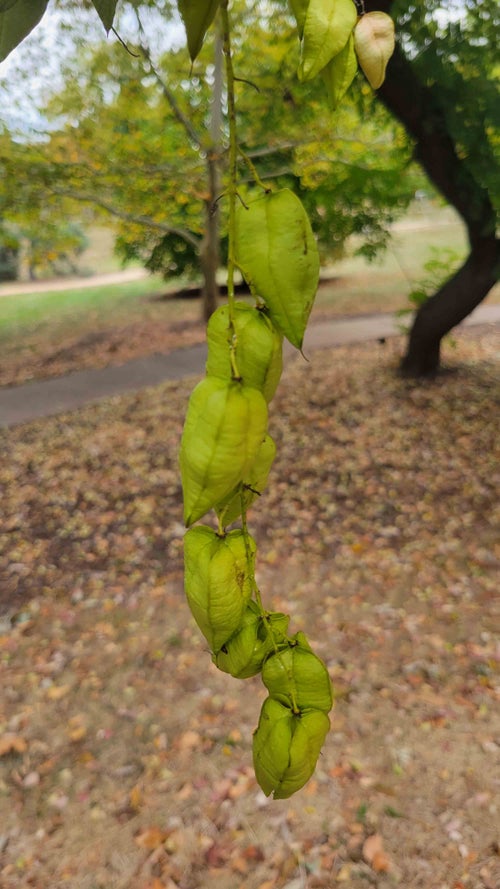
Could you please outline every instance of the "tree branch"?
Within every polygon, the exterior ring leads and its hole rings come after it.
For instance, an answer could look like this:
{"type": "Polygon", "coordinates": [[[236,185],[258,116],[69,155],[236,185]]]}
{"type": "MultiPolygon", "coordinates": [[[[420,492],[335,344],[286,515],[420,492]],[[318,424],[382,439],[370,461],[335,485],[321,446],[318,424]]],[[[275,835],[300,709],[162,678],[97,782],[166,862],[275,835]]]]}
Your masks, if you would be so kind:
{"type": "MultiPolygon", "coordinates": [[[[386,79],[377,94],[387,108],[400,120],[415,141],[415,156],[437,188],[462,217],[467,227],[471,244],[485,237],[495,237],[495,214],[488,193],[474,177],[468,166],[458,155],[453,141],[447,128],[445,111],[440,94],[440,86],[424,86],[420,81],[411,63],[405,55],[400,45],[396,45],[395,52],[388,65],[386,79]]],[[[365,0],[366,11],[382,10],[390,14],[395,0],[365,0]]]]}
{"type": "Polygon", "coordinates": [[[198,149],[203,149],[204,146],[202,140],[189,119],[183,112],[178,103],[174,94],[155,66],[152,60],[149,48],[144,41],[144,32],[138,10],[134,9],[141,37],[138,48],[143,58],[147,62],[150,73],[154,76],[165,98],[178,122],[182,125],[188,136],[198,149]]]}
{"type": "Polygon", "coordinates": [[[138,224],[146,227],[155,229],[166,234],[171,234],[176,235],[184,240],[193,246],[198,250],[202,239],[197,237],[188,230],[183,228],[169,225],[147,216],[132,213],[119,209],[98,196],[88,193],[80,192],[62,188],[55,186],[48,187],[52,193],[63,197],[67,197],[79,201],[91,203],[103,209],[111,215],[129,222],[138,224]]]}

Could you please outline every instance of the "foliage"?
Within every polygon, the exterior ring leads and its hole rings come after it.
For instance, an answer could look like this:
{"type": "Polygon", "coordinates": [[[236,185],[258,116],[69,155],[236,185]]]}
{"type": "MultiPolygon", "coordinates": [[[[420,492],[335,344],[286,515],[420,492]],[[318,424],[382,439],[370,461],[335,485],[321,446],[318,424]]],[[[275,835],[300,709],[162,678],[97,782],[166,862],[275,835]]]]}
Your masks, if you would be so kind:
{"type": "MultiPolygon", "coordinates": [[[[428,300],[442,285],[446,281],[450,279],[460,264],[460,257],[456,250],[431,248],[431,256],[424,264],[426,276],[413,287],[408,295],[409,307],[400,310],[396,313],[399,318],[405,319],[416,310],[420,309],[428,300]]],[[[408,325],[404,322],[399,325],[402,332],[408,332],[408,325]]]]}
{"type": "MultiPolygon", "coordinates": [[[[117,251],[125,260],[134,259],[166,275],[199,275],[199,250],[206,223],[207,177],[206,159],[215,48],[210,34],[190,77],[185,50],[159,54],[154,64],[159,80],[139,52],[134,58],[117,43],[80,49],[64,66],[65,86],[43,109],[51,124],[46,143],[36,145],[36,163],[22,171],[22,158],[16,153],[20,184],[28,180],[43,181],[47,194],[63,190],[93,206],[99,205],[117,221],[117,251]],[[191,138],[165,98],[165,84],[195,136],[191,138]]],[[[242,148],[250,157],[264,181],[271,180],[298,193],[308,212],[324,261],[339,256],[349,235],[360,234],[360,250],[371,257],[387,243],[389,224],[406,207],[422,177],[411,163],[411,146],[385,110],[366,95],[361,115],[353,99],[346,99],[333,115],[328,109],[328,92],[321,79],[301,84],[294,75],[299,59],[296,32],[289,18],[279,6],[262,13],[257,21],[243,8],[237,7],[234,38],[236,49],[244,48],[244,61],[235,61],[245,82],[237,84],[238,101],[237,116],[242,148]]],[[[224,201],[220,201],[222,261],[227,256],[224,201]]],[[[225,133],[217,151],[223,173],[226,159],[225,133]]],[[[367,89],[355,81],[355,95],[367,89]]],[[[152,40],[144,17],[145,39],[152,40]]],[[[245,164],[240,160],[243,179],[245,164]]]]}

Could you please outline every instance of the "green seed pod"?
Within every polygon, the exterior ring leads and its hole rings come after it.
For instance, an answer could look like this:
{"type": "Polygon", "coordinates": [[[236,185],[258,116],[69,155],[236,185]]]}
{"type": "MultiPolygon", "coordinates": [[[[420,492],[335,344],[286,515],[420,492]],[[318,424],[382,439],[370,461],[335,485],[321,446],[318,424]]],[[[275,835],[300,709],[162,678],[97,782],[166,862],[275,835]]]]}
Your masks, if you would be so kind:
{"type": "MultiPolygon", "coordinates": [[[[282,373],[282,335],[276,330],[266,312],[238,301],[234,306],[234,325],[236,337],[236,360],[239,372],[245,385],[259,389],[269,404],[274,395],[282,373]]],[[[219,377],[228,380],[232,378],[232,368],[230,358],[230,347],[232,343],[228,306],[224,305],[218,308],[211,316],[207,329],[208,357],[206,367],[207,375],[219,377]]]]}
{"type": "Polygon", "coordinates": [[[290,641],[295,642],[285,650],[272,655],[266,660],[262,672],[262,678],[270,697],[293,709],[295,705],[299,710],[312,709],[329,712],[332,706],[332,697],[331,684],[328,672],[322,661],[312,652],[303,633],[299,633],[290,641]]]}
{"type": "MultiPolygon", "coordinates": [[[[184,538],[185,584],[185,593],[194,618],[209,644],[215,655],[239,628],[252,594],[252,586],[244,534],[239,528],[221,537],[211,528],[201,525],[187,531],[184,538]]],[[[256,547],[253,539],[248,537],[252,573],[256,547]]]]}
{"type": "Polygon", "coordinates": [[[235,251],[236,262],[253,293],[258,294],[265,302],[272,322],[296,348],[301,349],[308,319],[311,311],[319,280],[319,256],[316,242],[307,213],[298,197],[288,189],[261,195],[257,198],[247,197],[245,206],[238,204],[236,210],[235,251]]]}
{"type": "Polygon", "coordinates": [[[256,777],[260,787],[267,796],[273,793],[275,799],[287,798],[304,786],[314,772],[317,760],[330,725],[328,717],[325,713],[315,710],[307,710],[295,716],[290,709],[272,698],[268,698],[264,701],[258,725],[253,738],[253,760],[256,777]]]}
{"type": "Polygon", "coordinates": [[[267,406],[264,398],[258,390],[236,382],[230,382],[213,377],[208,377],[200,382],[193,391],[190,398],[180,448],[180,463],[184,500],[184,518],[186,526],[190,526],[230,494],[247,477],[255,461],[266,432],[267,422],[267,406]]]}
{"type": "Polygon", "coordinates": [[[236,678],[244,679],[255,675],[261,670],[263,662],[274,649],[274,645],[282,638],[284,643],[289,621],[289,616],[279,613],[268,613],[266,618],[269,625],[269,630],[255,602],[251,601],[248,605],[242,619],[241,626],[233,636],[224,644],[219,652],[213,659],[218,668],[236,678]]]}
{"type": "Polygon", "coordinates": [[[269,473],[276,454],[276,446],[271,436],[266,435],[258,451],[256,460],[244,482],[215,508],[223,525],[227,526],[237,519],[242,513],[242,499],[241,495],[243,492],[243,503],[246,511],[267,485],[269,473]]]}

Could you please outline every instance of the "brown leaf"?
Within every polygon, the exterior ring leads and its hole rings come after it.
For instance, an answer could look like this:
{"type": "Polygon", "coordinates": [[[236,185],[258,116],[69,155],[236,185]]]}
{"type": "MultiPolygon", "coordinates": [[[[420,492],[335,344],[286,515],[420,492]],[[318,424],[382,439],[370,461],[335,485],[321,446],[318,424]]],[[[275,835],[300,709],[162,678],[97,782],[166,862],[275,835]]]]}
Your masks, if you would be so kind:
{"type": "Polygon", "coordinates": [[[6,733],[0,737],[0,756],[4,756],[12,753],[21,754],[25,753],[27,749],[27,742],[22,736],[12,733],[6,733]]]}
{"type": "Polygon", "coordinates": [[[148,850],[153,850],[162,845],[167,837],[167,834],[157,826],[151,826],[144,829],[134,836],[135,843],[141,848],[148,850]]]}

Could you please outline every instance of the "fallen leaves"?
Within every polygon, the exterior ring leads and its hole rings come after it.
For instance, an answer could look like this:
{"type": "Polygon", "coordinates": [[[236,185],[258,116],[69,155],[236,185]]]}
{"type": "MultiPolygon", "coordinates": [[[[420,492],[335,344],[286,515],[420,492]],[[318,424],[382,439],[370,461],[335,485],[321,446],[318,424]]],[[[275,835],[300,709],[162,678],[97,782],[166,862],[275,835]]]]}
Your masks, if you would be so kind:
{"type": "Polygon", "coordinates": [[[495,338],[478,333],[459,344],[467,364],[423,390],[393,377],[373,345],[315,353],[309,365],[289,364],[272,418],[280,452],[270,487],[249,517],[260,548],[259,583],[270,606],[293,614],[294,625],[307,631],[328,666],[337,693],[331,732],[313,782],[295,800],[276,804],[259,795],[251,765],[251,740],[263,692],[258,680],[236,683],[215,669],[183,602],[181,571],[182,534],[176,452],[189,383],[162,386],[62,417],[3,433],[0,472],[6,533],[0,541],[0,586],[8,614],[0,620],[0,661],[3,711],[0,720],[0,882],[6,889],[76,880],[85,860],[97,887],[119,885],[127,889],[276,889],[304,884],[313,888],[429,885],[463,883],[466,889],[500,885],[500,857],[492,851],[498,795],[498,643],[495,614],[498,566],[497,438],[490,418],[494,394],[495,338]]]}
{"type": "Polygon", "coordinates": [[[28,746],[26,740],[22,736],[11,733],[6,733],[0,737],[0,757],[12,754],[16,754],[20,755],[26,752],[28,746]]]}

